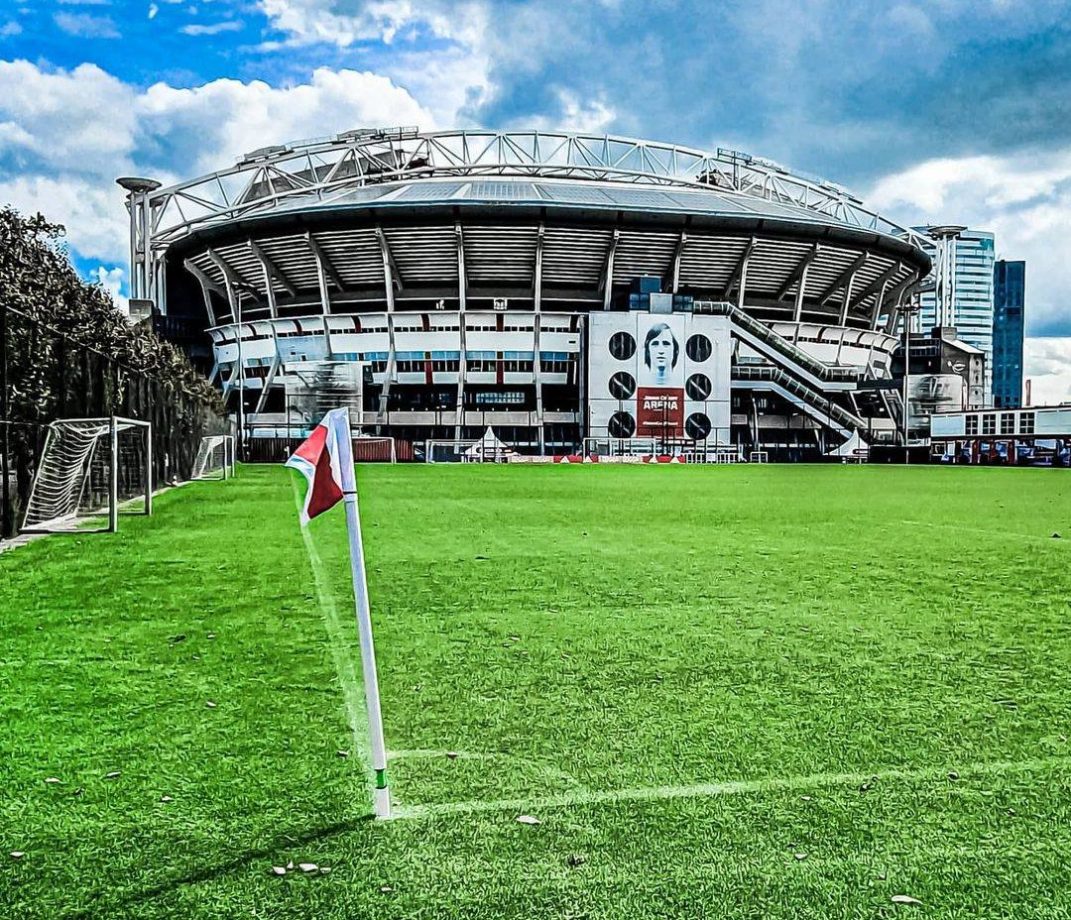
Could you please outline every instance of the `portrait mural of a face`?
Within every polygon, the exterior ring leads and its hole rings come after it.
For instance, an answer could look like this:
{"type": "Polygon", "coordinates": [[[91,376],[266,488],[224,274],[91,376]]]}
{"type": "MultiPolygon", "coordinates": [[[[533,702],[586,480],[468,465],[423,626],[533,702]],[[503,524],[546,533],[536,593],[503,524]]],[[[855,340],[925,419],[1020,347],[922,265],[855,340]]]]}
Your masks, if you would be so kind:
{"type": "Polygon", "coordinates": [[[654,314],[638,312],[593,314],[589,321],[589,410],[592,435],[617,439],[636,438],[705,440],[709,437],[722,437],[729,430],[731,337],[727,318],[679,312],[654,314]]]}
{"type": "Polygon", "coordinates": [[[680,344],[672,329],[666,322],[656,322],[647,330],[643,345],[643,374],[642,385],[653,387],[682,386],[681,375],[678,369],[680,365],[680,344]]]}
{"type": "Polygon", "coordinates": [[[652,318],[642,338],[642,357],[638,354],[637,433],[641,435],[662,435],[681,436],[684,432],[684,365],[681,342],[673,325],[683,328],[683,320],[679,318],[664,320],[652,318]]]}

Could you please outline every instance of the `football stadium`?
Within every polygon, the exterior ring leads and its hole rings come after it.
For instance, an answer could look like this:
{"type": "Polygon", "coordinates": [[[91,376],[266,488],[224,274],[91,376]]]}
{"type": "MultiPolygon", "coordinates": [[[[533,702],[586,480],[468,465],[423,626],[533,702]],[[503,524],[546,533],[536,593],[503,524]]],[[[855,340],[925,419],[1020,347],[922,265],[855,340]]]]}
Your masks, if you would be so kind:
{"type": "Polygon", "coordinates": [[[699,151],[656,141],[553,132],[421,131],[371,128],[253,151],[228,168],[163,189],[151,180],[121,179],[129,194],[133,296],[154,303],[163,335],[181,343],[220,387],[241,418],[242,436],[300,436],[316,421],[317,393],[347,391],[361,430],[410,444],[470,445],[489,428],[521,455],[708,452],[719,447],[771,459],[814,460],[856,435],[868,444],[894,441],[901,399],[889,385],[899,314],[931,267],[915,233],[875,213],[836,184],[793,174],[777,164],[731,150],[699,151]]]}
{"type": "MultiPolygon", "coordinates": [[[[386,129],[261,149],[218,173],[168,187],[128,177],[135,306],[201,370],[138,323],[120,321],[98,287],[71,280],[59,305],[46,301],[59,245],[23,221],[16,307],[0,301],[1,475],[12,456],[14,495],[0,516],[30,532],[0,543],[0,752],[6,771],[0,806],[0,916],[32,920],[113,918],[558,918],[562,920],[969,917],[1041,920],[1068,915],[1067,854],[1071,846],[1071,708],[1068,704],[1071,478],[1030,466],[812,463],[855,444],[896,445],[902,410],[891,367],[898,334],[931,270],[920,240],[836,186],[733,151],[702,152],[654,142],[573,134],[386,129]],[[599,463],[361,463],[420,457],[431,460],[599,457],[599,463]],[[647,465],[652,456],[703,462],[647,465]]],[[[937,432],[954,440],[989,412],[972,410],[937,432]]]]}

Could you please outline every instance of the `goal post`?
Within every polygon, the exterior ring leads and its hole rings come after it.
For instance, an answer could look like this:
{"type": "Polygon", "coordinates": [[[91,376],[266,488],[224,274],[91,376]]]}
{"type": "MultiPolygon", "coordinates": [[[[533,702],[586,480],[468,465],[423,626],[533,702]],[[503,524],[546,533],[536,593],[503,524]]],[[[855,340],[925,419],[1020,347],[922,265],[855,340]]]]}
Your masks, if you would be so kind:
{"type": "Polygon", "coordinates": [[[231,435],[209,435],[201,439],[190,476],[191,480],[218,479],[226,480],[235,476],[235,437],[231,435]]]}
{"type": "Polygon", "coordinates": [[[444,463],[463,462],[466,452],[476,444],[476,440],[442,440],[430,439],[425,441],[424,448],[424,458],[426,463],[444,463]]]}
{"type": "Polygon", "coordinates": [[[107,512],[107,532],[117,531],[119,511],[134,503],[147,515],[151,515],[153,484],[152,428],[150,423],[142,420],[113,416],[104,418],[58,419],[49,425],[44,448],[33,479],[22,522],[23,532],[50,532],[76,529],[80,520],[107,512]]]}
{"type": "Polygon", "coordinates": [[[397,463],[397,450],[395,437],[355,434],[352,439],[353,460],[357,463],[378,462],[397,463]]]}

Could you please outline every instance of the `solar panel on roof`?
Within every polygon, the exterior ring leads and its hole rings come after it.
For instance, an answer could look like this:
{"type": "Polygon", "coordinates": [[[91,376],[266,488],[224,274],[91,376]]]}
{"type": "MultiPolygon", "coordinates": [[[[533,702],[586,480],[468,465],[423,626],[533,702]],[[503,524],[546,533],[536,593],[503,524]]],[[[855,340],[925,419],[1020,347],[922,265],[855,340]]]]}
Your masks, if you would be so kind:
{"type": "Polygon", "coordinates": [[[538,200],[539,196],[533,184],[528,182],[475,180],[470,183],[470,188],[464,197],[471,198],[498,200],[538,200]]]}
{"type": "Polygon", "coordinates": [[[413,182],[391,199],[396,201],[407,200],[440,201],[451,197],[469,183],[455,182],[413,182]]]}

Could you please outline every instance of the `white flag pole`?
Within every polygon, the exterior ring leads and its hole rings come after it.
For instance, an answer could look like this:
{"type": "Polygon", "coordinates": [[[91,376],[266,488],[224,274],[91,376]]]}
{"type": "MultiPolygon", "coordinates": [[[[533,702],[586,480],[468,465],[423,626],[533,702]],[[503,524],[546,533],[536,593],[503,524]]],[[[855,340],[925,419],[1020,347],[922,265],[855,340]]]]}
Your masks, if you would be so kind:
{"type": "Polygon", "coordinates": [[[390,798],[387,777],[387,765],[372,628],[356,487],[348,408],[333,414],[348,534],[352,576],[370,737],[373,769],[375,774],[374,809],[376,818],[389,818],[391,814],[390,798]]]}

